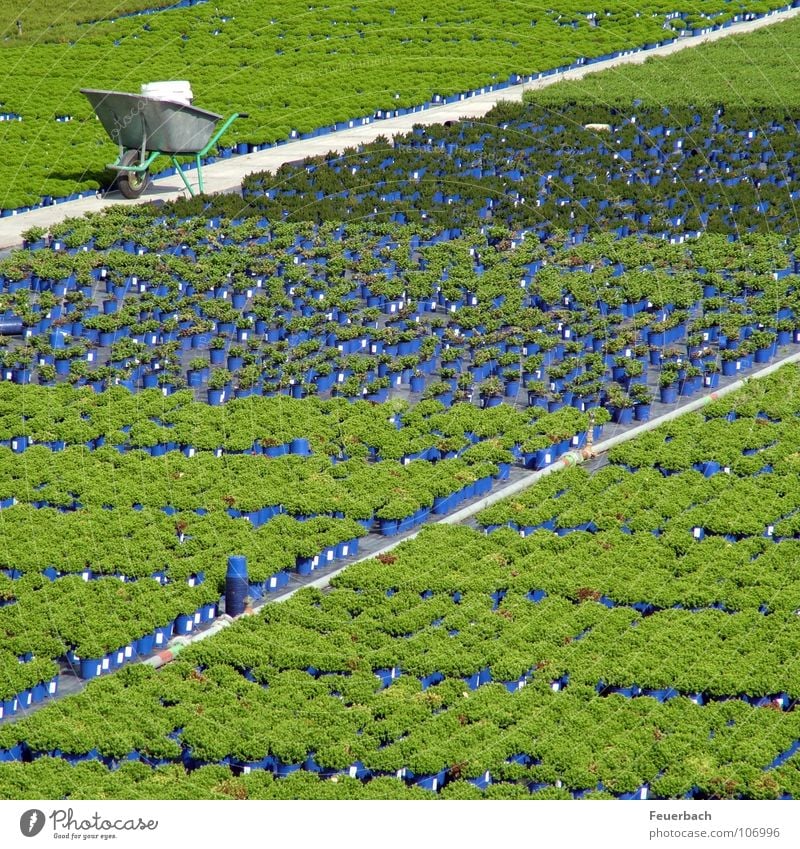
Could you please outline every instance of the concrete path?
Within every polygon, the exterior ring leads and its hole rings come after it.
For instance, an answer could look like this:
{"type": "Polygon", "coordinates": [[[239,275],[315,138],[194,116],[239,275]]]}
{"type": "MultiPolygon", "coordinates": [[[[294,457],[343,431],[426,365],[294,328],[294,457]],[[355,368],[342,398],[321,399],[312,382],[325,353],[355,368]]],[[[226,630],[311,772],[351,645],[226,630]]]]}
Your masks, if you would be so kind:
{"type": "MultiPolygon", "coordinates": [[[[567,71],[544,79],[509,87],[499,91],[471,97],[456,103],[433,107],[396,118],[374,121],[366,125],[313,138],[285,144],[256,153],[232,157],[204,168],[206,191],[210,193],[237,191],[246,175],[259,171],[275,171],[283,164],[374,141],[379,135],[388,136],[409,131],[417,123],[431,124],[466,118],[480,118],[501,101],[521,101],[524,92],[543,88],[561,80],[578,80],[591,73],[626,64],[639,64],[654,56],[666,56],[687,48],[719,40],[730,35],[746,33],[797,16],[800,7],[775,13],[753,21],[743,22],[701,36],[685,36],[668,45],[648,50],[640,50],[605,61],[567,71]]],[[[21,245],[23,232],[33,226],[47,227],[64,219],[98,211],[113,204],[134,204],[141,201],[125,200],[117,191],[96,197],[61,203],[0,219],[0,249],[21,245]]],[[[188,194],[179,177],[175,175],[151,183],[141,200],[172,200],[188,194]]],[[[196,179],[196,172],[190,171],[189,176],[196,179]]]]}

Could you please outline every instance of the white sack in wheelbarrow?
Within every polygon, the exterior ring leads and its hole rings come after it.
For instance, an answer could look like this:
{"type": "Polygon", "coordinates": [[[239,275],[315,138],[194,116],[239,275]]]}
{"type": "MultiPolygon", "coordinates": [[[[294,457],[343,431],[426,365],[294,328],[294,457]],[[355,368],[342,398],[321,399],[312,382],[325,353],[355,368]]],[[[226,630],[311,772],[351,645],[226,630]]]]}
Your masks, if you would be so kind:
{"type": "Polygon", "coordinates": [[[193,100],[193,93],[189,81],[160,81],[142,84],[141,89],[141,95],[152,98],[162,100],[185,103],[187,105],[191,105],[193,100]]]}

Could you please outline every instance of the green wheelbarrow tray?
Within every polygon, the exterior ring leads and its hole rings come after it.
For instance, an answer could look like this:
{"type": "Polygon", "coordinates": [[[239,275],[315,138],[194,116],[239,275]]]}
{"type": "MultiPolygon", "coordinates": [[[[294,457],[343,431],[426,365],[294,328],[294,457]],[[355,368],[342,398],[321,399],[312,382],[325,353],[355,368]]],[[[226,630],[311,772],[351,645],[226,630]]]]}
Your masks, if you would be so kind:
{"type": "Polygon", "coordinates": [[[107,167],[120,173],[116,181],[124,197],[139,198],[147,185],[149,167],[159,155],[169,155],[191,196],[196,193],[177,159],[178,154],[195,156],[198,175],[198,191],[203,192],[202,158],[212,149],[231,124],[239,117],[248,117],[242,113],[236,113],[224,121],[220,128],[215,129],[222,116],[181,102],[122,92],[82,89],[81,93],[86,96],[110,138],[119,145],[120,153],[117,161],[107,167]]]}

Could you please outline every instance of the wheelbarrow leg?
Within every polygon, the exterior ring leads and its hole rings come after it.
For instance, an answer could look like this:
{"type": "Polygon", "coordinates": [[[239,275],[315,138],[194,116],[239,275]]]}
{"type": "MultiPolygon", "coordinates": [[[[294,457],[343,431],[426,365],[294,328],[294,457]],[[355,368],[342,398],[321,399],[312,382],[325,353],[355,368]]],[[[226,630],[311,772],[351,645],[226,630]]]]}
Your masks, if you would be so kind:
{"type": "MultiPolygon", "coordinates": [[[[188,180],[184,170],[175,156],[171,157],[174,166],[180,175],[185,186],[191,196],[195,196],[196,192],[188,180]]],[[[202,160],[200,154],[195,156],[198,179],[198,185],[197,190],[201,195],[204,191],[204,183],[202,169],[202,160]]]]}
{"type": "Polygon", "coordinates": [[[178,162],[177,157],[173,155],[171,158],[173,165],[180,176],[186,188],[191,196],[195,196],[195,191],[187,179],[186,175],[180,163],[178,162]]]}
{"type": "MultiPolygon", "coordinates": [[[[204,193],[204,184],[202,168],[202,160],[218,142],[221,137],[236,119],[240,117],[244,118],[249,117],[246,113],[235,113],[227,119],[217,131],[203,149],[197,152],[195,156],[198,179],[198,190],[200,194],[204,193]]],[[[191,195],[196,194],[180,170],[183,181],[191,195]]],[[[177,167],[177,163],[173,156],[173,160],[177,167]]]]}
{"type": "Polygon", "coordinates": [[[196,163],[198,178],[198,186],[200,194],[204,194],[204,186],[202,168],[202,164],[201,155],[197,153],[196,159],[196,163]]]}

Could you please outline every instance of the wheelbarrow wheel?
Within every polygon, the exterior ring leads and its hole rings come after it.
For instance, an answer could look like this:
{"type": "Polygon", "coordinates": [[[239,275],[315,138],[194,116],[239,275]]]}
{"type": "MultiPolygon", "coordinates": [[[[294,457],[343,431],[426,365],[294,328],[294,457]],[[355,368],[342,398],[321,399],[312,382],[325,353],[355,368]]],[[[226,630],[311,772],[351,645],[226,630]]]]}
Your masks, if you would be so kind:
{"type": "MultiPolygon", "coordinates": [[[[148,171],[139,172],[129,171],[120,171],[117,180],[118,187],[123,196],[130,199],[134,199],[139,198],[147,186],[149,181],[149,175],[148,171]]],[[[139,152],[135,150],[127,150],[118,164],[122,166],[136,165],[139,161],[139,152]]]]}

